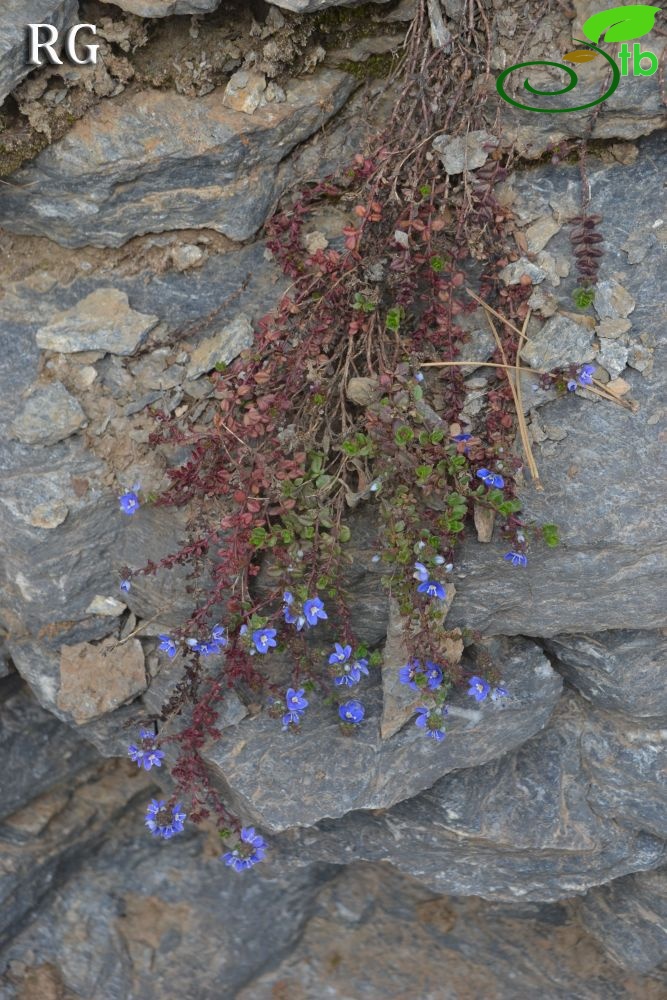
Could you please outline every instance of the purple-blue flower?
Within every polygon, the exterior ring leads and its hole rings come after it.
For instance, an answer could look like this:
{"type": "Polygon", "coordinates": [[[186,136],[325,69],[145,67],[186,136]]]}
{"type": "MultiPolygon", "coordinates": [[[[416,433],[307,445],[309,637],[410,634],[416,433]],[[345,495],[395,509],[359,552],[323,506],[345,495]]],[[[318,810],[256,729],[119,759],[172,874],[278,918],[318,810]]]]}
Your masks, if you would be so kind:
{"type": "Polygon", "coordinates": [[[459,434],[453,436],[453,440],[459,442],[464,442],[470,440],[473,436],[470,434],[463,433],[459,434]]]}
{"type": "Polygon", "coordinates": [[[328,616],[325,611],[323,603],[319,597],[315,597],[306,601],[303,606],[303,611],[309,626],[315,626],[319,620],[326,620],[328,616]]]}
{"type": "Polygon", "coordinates": [[[416,677],[425,673],[418,660],[414,660],[399,669],[399,678],[400,682],[407,685],[414,690],[420,690],[416,682],[416,677]]]}
{"type": "Polygon", "coordinates": [[[216,624],[213,628],[211,634],[211,641],[215,642],[223,647],[226,646],[228,642],[225,628],[219,624],[216,624]]]}
{"type": "Polygon", "coordinates": [[[567,383],[567,389],[570,393],[571,392],[575,391],[577,388],[577,384],[576,380],[569,380],[567,383]]]}
{"type": "Polygon", "coordinates": [[[339,706],[339,716],[344,723],[351,724],[358,724],[363,720],[365,713],[364,705],[356,700],[351,700],[339,706]]]}
{"type": "Polygon", "coordinates": [[[128,754],[133,761],[148,771],[154,766],[160,767],[164,754],[162,751],[154,747],[154,735],[150,730],[141,729],[138,745],[133,744],[128,747],[128,754]]]}
{"type": "Polygon", "coordinates": [[[125,592],[129,592],[131,588],[131,582],[128,578],[120,581],[120,587],[121,591],[125,592]]]}
{"type": "Polygon", "coordinates": [[[138,510],[140,505],[137,493],[133,491],[128,491],[119,497],[119,504],[122,511],[127,515],[133,515],[138,510]]]}
{"type": "Polygon", "coordinates": [[[505,484],[502,476],[492,472],[486,468],[482,468],[477,471],[476,475],[483,480],[484,483],[489,487],[494,487],[499,489],[503,488],[505,484]]]}
{"type": "Polygon", "coordinates": [[[186,814],[180,811],[182,807],[180,803],[175,804],[170,810],[164,801],[153,799],[147,809],[145,824],[154,836],[169,839],[178,833],[183,832],[184,827],[183,823],[186,818],[186,814]]]}
{"type": "Polygon", "coordinates": [[[419,585],[417,589],[418,593],[423,593],[430,597],[434,597],[440,600],[446,600],[446,591],[444,586],[440,583],[435,581],[427,580],[419,585]]]}
{"type": "Polygon", "coordinates": [[[285,700],[287,709],[289,710],[301,712],[305,710],[309,704],[308,700],[304,697],[305,689],[303,688],[296,690],[288,687],[285,700]]]}
{"type": "Polygon", "coordinates": [[[329,664],[343,663],[347,661],[351,654],[352,650],[351,646],[347,645],[343,647],[340,643],[336,642],[335,645],[335,650],[329,657],[329,664]]]}
{"type": "Polygon", "coordinates": [[[510,551],[503,556],[504,560],[509,561],[514,566],[521,566],[525,567],[527,564],[527,556],[522,553],[514,551],[510,551]]]}
{"type": "Polygon", "coordinates": [[[343,668],[344,673],[334,679],[335,686],[353,686],[360,682],[362,672],[367,677],[369,673],[368,668],[368,661],[365,659],[357,659],[352,664],[346,663],[343,668]]]}
{"type": "Polygon", "coordinates": [[[416,726],[425,730],[427,736],[432,738],[438,742],[442,741],[445,737],[446,733],[442,724],[442,721],[448,710],[444,707],[431,707],[422,706],[416,709],[417,715],[415,722],[416,726]]]}
{"type": "Polygon", "coordinates": [[[582,366],[579,372],[579,381],[581,385],[588,386],[592,384],[593,378],[593,374],[596,370],[594,365],[587,364],[582,366]]]}
{"type": "Polygon", "coordinates": [[[429,571],[423,563],[417,561],[414,564],[415,571],[412,576],[420,582],[427,582],[429,578],[429,571]]]}
{"type": "Polygon", "coordinates": [[[417,382],[422,383],[424,380],[424,375],[422,372],[418,371],[419,372],[416,372],[414,377],[417,382]]]}
{"type": "Polygon", "coordinates": [[[443,678],[443,670],[438,665],[426,660],[426,671],[427,685],[430,690],[436,690],[441,685],[443,678]]]}
{"type": "Polygon", "coordinates": [[[474,676],[469,679],[469,686],[468,695],[474,697],[476,701],[480,702],[486,699],[490,690],[490,684],[485,680],[477,676],[474,676]]]}
{"type": "Polygon", "coordinates": [[[269,628],[255,630],[252,635],[252,640],[258,653],[264,654],[268,652],[270,648],[278,646],[275,638],[277,630],[269,628]]]}
{"type": "Polygon", "coordinates": [[[254,826],[241,829],[241,842],[236,849],[225,853],[222,857],[226,865],[232,867],[235,871],[240,872],[249,869],[264,859],[266,848],[266,844],[263,838],[255,832],[254,826]]]}
{"type": "Polygon", "coordinates": [[[159,635],[160,644],[158,650],[166,652],[170,659],[176,655],[177,649],[177,643],[167,635],[159,635]]]}
{"type": "Polygon", "coordinates": [[[502,698],[509,697],[509,693],[506,688],[501,687],[497,687],[492,691],[491,695],[491,699],[494,701],[498,700],[502,698]]]}

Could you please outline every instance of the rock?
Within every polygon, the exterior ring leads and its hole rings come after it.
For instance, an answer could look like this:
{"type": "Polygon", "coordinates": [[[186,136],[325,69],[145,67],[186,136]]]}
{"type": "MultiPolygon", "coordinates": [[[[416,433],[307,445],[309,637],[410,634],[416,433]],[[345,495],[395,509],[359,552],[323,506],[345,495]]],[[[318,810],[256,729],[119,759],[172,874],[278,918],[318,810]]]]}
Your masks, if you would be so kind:
{"type": "Polygon", "coordinates": [[[119,644],[114,638],[109,638],[96,645],[89,643],[62,646],[60,665],[60,686],[57,698],[58,707],[71,715],[77,724],[86,723],[113,710],[141,694],[147,687],[143,650],[140,641],[134,638],[119,644]]]}
{"type": "MultiPolygon", "coordinates": [[[[311,13],[320,11],[332,6],[343,7],[358,6],[368,0],[269,0],[270,3],[281,8],[298,13],[311,13]]],[[[372,2],[379,4],[389,2],[389,0],[372,0],[372,2]]]]}
{"type": "Polygon", "coordinates": [[[367,406],[376,401],[380,393],[380,387],[377,379],[369,377],[352,377],[348,382],[345,389],[347,398],[358,406],[367,406]]]}
{"type": "Polygon", "coordinates": [[[613,320],[624,319],[634,311],[636,304],[634,299],[628,291],[614,279],[600,281],[596,286],[595,292],[594,307],[601,320],[613,320]]]}
{"type": "Polygon", "coordinates": [[[527,229],[525,233],[529,253],[537,253],[543,250],[554,235],[558,232],[562,224],[555,220],[553,216],[550,214],[541,217],[531,224],[527,229]]]}
{"type": "Polygon", "coordinates": [[[306,79],[294,81],[286,88],[286,101],[259,108],[252,116],[223,107],[219,90],[196,98],[155,90],[124,94],[112,102],[102,102],[64,136],[15,173],[2,201],[0,224],[14,232],[42,234],[65,246],[119,246],[138,234],[184,228],[212,228],[234,240],[246,240],[258,230],[284,186],[297,180],[290,165],[279,171],[280,164],[296,146],[314,133],[338,111],[357,84],[353,77],[334,70],[324,70],[306,79]]]}
{"type": "Polygon", "coordinates": [[[605,319],[596,325],[595,330],[598,337],[602,339],[613,340],[618,338],[623,334],[629,331],[632,325],[630,321],[626,319],[605,319]]]}
{"type": "Polygon", "coordinates": [[[573,363],[582,364],[593,360],[595,356],[590,329],[562,315],[556,315],[547,320],[538,331],[530,334],[530,339],[521,350],[521,358],[531,367],[548,371],[573,363]]]}
{"type": "Polygon", "coordinates": [[[119,601],[114,598],[109,596],[96,595],[86,609],[86,613],[93,615],[107,616],[113,618],[117,617],[126,610],[126,606],[123,602],[119,601]]]}
{"type": "Polygon", "coordinates": [[[657,871],[636,873],[616,880],[589,893],[581,905],[581,915],[587,929],[599,942],[608,955],[623,968],[642,973],[648,972],[667,961],[667,868],[657,871]]]}
{"type": "Polygon", "coordinates": [[[155,789],[154,783],[138,769],[130,769],[128,762],[113,762],[101,768],[95,764],[55,785],[5,821],[0,832],[3,857],[3,878],[0,913],[0,948],[18,934],[30,918],[42,912],[50,893],[57,898],[63,884],[87,858],[98,851],[102,840],[129,806],[139,809],[155,789]]]}
{"type": "Polygon", "coordinates": [[[116,6],[127,12],[148,18],[190,14],[195,15],[200,15],[208,13],[216,9],[220,4],[221,0],[117,0],[116,6]]]}
{"type": "MultiPolygon", "coordinates": [[[[186,976],[188,985],[179,991],[187,997],[232,997],[245,984],[292,948],[314,906],[316,895],[333,872],[319,865],[285,877],[268,858],[247,880],[221,863],[222,844],[217,836],[197,831],[186,822],[186,832],[173,841],[156,841],[142,826],[147,803],[160,792],[149,776],[134,767],[130,777],[125,766],[108,765],[81,800],[64,794],[60,812],[45,834],[23,850],[22,873],[2,917],[14,941],[2,952],[2,965],[21,986],[37,957],[57,969],[71,997],[91,997],[100,993],[100,982],[107,997],[173,995],[175,977],[186,976]],[[25,929],[18,915],[29,913],[38,919],[25,929]],[[261,948],[247,947],[250,939],[261,940],[261,948]]],[[[13,863],[18,849],[13,847],[6,861],[13,863]]]]}
{"type": "Polygon", "coordinates": [[[232,322],[224,326],[217,335],[207,338],[199,343],[191,355],[187,370],[187,378],[195,379],[212,370],[219,364],[229,365],[242,351],[252,346],[254,339],[253,328],[246,314],[239,314],[232,322]]]}
{"type": "Polygon", "coordinates": [[[545,642],[545,649],[558,660],[558,671],[588,699],[600,708],[620,711],[634,716],[667,719],[667,694],[662,680],[667,656],[667,638],[663,630],[632,631],[619,630],[590,635],[559,635],[545,642]]]}
{"type": "Polygon", "coordinates": [[[640,829],[667,840],[667,785],[664,780],[667,767],[667,733],[661,720],[641,720],[599,710],[592,710],[588,713],[587,724],[582,734],[582,749],[591,783],[589,802],[598,815],[628,827],[633,830],[640,829]]]}
{"type": "Polygon", "coordinates": [[[434,892],[508,901],[553,901],[586,892],[589,888],[632,871],[655,868],[665,861],[665,842],[645,832],[642,815],[631,829],[598,812],[598,801],[590,787],[590,747],[599,729],[575,694],[564,698],[545,729],[517,748],[480,767],[472,767],[444,777],[429,790],[380,814],[357,811],[337,820],[328,820],[307,831],[293,830],[279,837],[286,863],[305,864],[318,860],[341,864],[359,860],[386,862],[424,883],[434,892]]]}
{"type": "Polygon", "coordinates": [[[193,244],[186,244],[175,247],[171,252],[171,259],[175,268],[179,271],[185,271],[190,268],[198,266],[204,259],[204,251],[199,247],[193,244]]]}
{"type": "Polygon", "coordinates": [[[365,723],[351,736],[342,735],[334,709],[313,698],[297,735],[281,732],[280,721],[261,714],[225,732],[222,738],[202,753],[215,779],[223,784],[239,812],[267,830],[278,831],[294,826],[307,827],[326,817],[339,817],[355,809],[383,809],[415,795],[449,771],[494,758],[527,739],[546,722],[558,698],[561,683],[535,644],[518,640],[498,649],[498,659],[506,685],[514,695],[504,708],[497,703],[473,707],[464,692],[455,693],[450,703],[446,741],[436,746],[411,724],[386,741],[380,735],[380,693],[376,683],[357,692],[366,707],[365,723]],[[298,775],[298,795],[294,793],[294,776],[298,775]]]}
{"type": "Polygon", "coordinates": [[[77,21],[78,7],[78,0],[5,0],[0,11],[0,105],[21,80],[35,68],[28,63],[26,49],[27,25],[40,23],[53,24],[60,32],[77,21]]]}
{"type": "Polygon", "coordinates": [[[629,352],[629,348],[619,341],[600,338],[600,349],[596,359],[599,365],[607,371],[611,378],[616,378],[625,368],[627,364],[629,352]]]}
{"type": "Polygon", "coordinates": [[[0,693],[2,700],[0,719],[0,748],[3,765],[2,795],[0,799],[0,820],[12,814],[59,782],[71,782],[75,775],[99,759],[98,755],[88,742],[39,706],[27,688],[15,676],[2,682],[0,693]]]}
{"type": "Polygon", "coordinates": [[[479,899],[437,897],[418,882],[382,864],[354,864],[344,870],[318,893],[317,904],[293,950],[244,986],[236,1000],[265,1000],[356,997],[365,1000],[413,997],[429,1000],[449,1000],[486,997],[501,1000],[541,996],[550,1000],[602,1000],[658,1000],[665,985],[659,971],[649,977],[628,973],[619,978],[619,970],[580,922],[573,904],[490,903],[479,899]]]}
{"type": "Polygon", "coordinates": [[[261,73],[244,70],[240,70],[233,74],[225,88],[222,102],[224,106],[233,110],[247,114],[252,115],[260,105],[267,83],[265,75],[261,73]]]}
{"type": "Polygon", "coordinates": [[[540,268],[524,257],[518,260],[509,264],[500,271],[500,276],[506,285],[514,285],[523,284],[522,279],[529,278],[532,285],[537,285],[545,279],[546,275],[545,271],[540,268]]]}
{"type": "Polygon", "coordinates": [[[11,426],[13,436],[24,444],[44,446],[52,445],[72,435],[86,425],[86,416],[78,401],[72,396],[60,382],[56,381],[41,385],[37,385],[31,395],[26,399],[20,412],[11,426]]]}
{"type": "Polygon", "coordinates": [[[88,295],[71,308],[56,314],[50,322],[38,330],[36,338],[38,346],[44,349],[68,353],[84,351],[102,351],[120,355],[132,355],[159,321],[156,315],[145,315],[131,308],[126,294],[114,288],[100,288],[88,295]]]}
{"type": "Polygon", "coordinates": [[[484,165],[489,157],[492,148],[498,145],[497,137],[483,130],[469,132],[465,136],[457,137],[449,135],[439,135],[433,142],[433,148],[439,155],[446,173],[450,175],[460,174],[466,171],[472,171],[484,165]]]}

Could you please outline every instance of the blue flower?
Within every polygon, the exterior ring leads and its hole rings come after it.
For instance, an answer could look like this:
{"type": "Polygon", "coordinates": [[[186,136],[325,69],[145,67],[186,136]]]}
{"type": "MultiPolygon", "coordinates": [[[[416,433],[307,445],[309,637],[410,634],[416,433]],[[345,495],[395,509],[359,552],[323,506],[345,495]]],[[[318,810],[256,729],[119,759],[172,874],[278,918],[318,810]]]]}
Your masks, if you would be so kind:
{"type": "Polygon", "coordinates": [[[139,767],[143,766],[146,771],[150,770],[154,766],[160,767],[164,756],[164,752],[154,747],[154,734],[147,730],[141,728],[140,733],[139,745],[130,745],[128,748],[128,754],[132,760],[137,763],[139,767]]]}
{"type": "Polygon", "coordinates": [[[258,653],[266,654],[271,647],[276,647],[277,643],[275,639],[277,632],[275,629],[266,628],[255,630],[252,635],[252,640],[258,653]]]}
{"type": "Polygon", "coordinates": [[[236,849],[225,853],[222,857],[226,865],[232,867],[235,871],[240,872],[249,869],[264,859],[266,848],[266,844],[263,838],[255,832],[253,827],[241,829],[241,842],[236,849]]]}
{"type": "Polygon", "coordinates": [[[131,582],[128,578],[120,581],[120,587],[121,591],[125,592],[129,592],[131,588],[131,582]]]}
{"type": "Polygon", "coordinates": [[[183,832],[184,827],[183,822],[186,818],[186,814],[181,811],[181,804],[177,803],[170,811],[164,801],[153,799],[147,809],[145,824],[154,836],[169,839],[178,833],[183,832]]]}
{"type": "Polygon", "coordinates": [[[421,582],[427,582],[429,578],[429,571],[423,563],[417,561],[414,564],[415,571],[413,574],[414,578],[421,582]]]}
{"type": "Polygon", "coordinates": [[[446,600],[446,591],[444,586],[439,582],[427,580],[419,585],[417,589],[418,593],[423,593],[430,597],[434,597],[441,600],[446,600]]]}
{"type": "Polygon", "coordinates": [[[483,480],[488,487],[494,487],[499,489],[503,488],[505,484],[502,476],[498,474],[492,473],[489,469],[483,468],[477,471],[476,475],[483,480]]]}
{"type": "Polygon", "coordinates": [[[303,688],[296,690],[292,688],[288,688],[286,694],[286,698],[285,698],[287,709],[299,712],[305,711],[309,704],[308,700],[304,697],[305,689],[303,688]]]}
{"type": "Polygon", "coordinates": [[[587,364],[582,366],[579,373],[579,381],[582,386],[591,386],[593,379],[593,374],[596,370],[594,365],[587,364]]]}
{"type": "Polygon", "coordinates": [[[444,706],[441,708],[437,707],[429,708],[424,705],[416,709],[417,715],[415,722],[416,726],[426,730],[426,735],[432,738],[437,742],[442,741],[445,737],[446,733],[442,724],[443,717],[447,714],[447,710],[444,706]]]}
{"type": "Polygon", "coordinates": [[[177,643],[167,635],[159,635],[160,643],[159,650],[166,652],[170,659],[176,655],[177,649],[177,643]]]}
{"type": "Polygon", "coordinates": [[[286,590],[283,594],[283,599],[284,603],[288,605],[292,604],[294,599],[292,593],[286,590]]]}
{"type": "Polygon", "coordinates": [[[218,624],[217,623],[213,628],[211,634],[211,640],[214,642],[219,644],[224,647],[228,642],[226,634],[226,628],[218,624]]]}
{"type": "Polygon", "coordinates": [[[309,626],[315,626],[318,620],[326,620],[328,616],[325,611],[323,603],[319,597],[315,597],[306,601],[303,606],[303,611],[309,626]]]}
{"type": "Polygon", "coordinates": [[[469,696],[473,696],[477,702],[484,701],[488,696],[490,689],[489,683],[484,679],[477,676],[473,676],[469,680],[470,687],[467,693],[469,696]]]}
{"type": "Polygon", "coordinates": [[[567,383],[567,389],[570,393],[571,392],[575,391],[577,388],[577,382],[574,380],[569,380],[567,383]]]}
{"type": "Polygon", "coordinates": [[[204,656],[221,653],[221,647],[216,641],[203,641],[201,642],[196,642],[193,647],[197,651],[204,656]]]}
{"type": "Polygon", "coordinates": [[[463,434],[454,435],[452,439],[458,442],[464,442],[472,439],[472,434],[461,433],[463,434]]]}
{"type": "Polygon", "coordinates": [[[375,480],[370,484],[369,488],[370,492],[378,492],[380,489],[381,485],[381,481],[379,480],[375,480]]]}
{"type": "Polygon", "coordinates": [[[119,497],[119,504],[122,511],[128,515],[133,515],[138,510],[140,505],[137,493],[133,491],[128,491],[119,497]]]}
{"type": "Polygon", "coordinates": [[[359,683],[362,673],[368,677],[368,661],[364,659],[358,659],[352,664],[345,664],[343,674],[335,678],[334,682],[336,686],[353,686],[359,683]]]}
{"type": "Polygon", "coordinates": [[[337,642],[335,644],[335,650],[329,657],[328,664],[344,663],[350,657],[352,650],[350,645],[343,646],[337,642]]]}
{"type": "Polygon", "coordinates": [[[504,560],[511,562],[513,566],[521,566],[525,567],[527,564],[527,556],[521,552],[510,551],[503,556],[504,560]]]}
{"type": "Polygon", "coordinates": [[[445,564],[445,559],[444,557],[440,555],[436,555],[433,559],[434,564],[438,565],[442,565],[445,564]]]}
{"type": "Polygon", "coordinates": [[[414,690],[420,690],[416,682],[416,677],[425,673],[418,660],[414,660],[399,669],[399,678],[400,682],[407,685],[414,690]]]}
{"type": "Polygon", "coordinates": [[[441,685],[443,678],[443,671],[438,665],[426,660],[426,671],[427,685],[430,690],[436,690],[441,685]]]}
{"type": "Polygon", "coordinates": [[[417,382],[422,383],[424,380],[424,375],[422,372],[418,371],[419,372],[416,372],[414,377],[417,382]]]}
{"type": "Polygon", "coordinates": [[[339,715],[342,721],[348,724],[358,724],[363,720],[365,713],[364,705],[356,700],[351,700],[339,706],[339,715]]]}
{"type": "Polygon", "coordinates": [[[494,701],[498,700],[502,698],[509,697],[509,693],[506,688],[501,687],[497,687],[492,691],[491,695],[491,699],[494,701]]]}

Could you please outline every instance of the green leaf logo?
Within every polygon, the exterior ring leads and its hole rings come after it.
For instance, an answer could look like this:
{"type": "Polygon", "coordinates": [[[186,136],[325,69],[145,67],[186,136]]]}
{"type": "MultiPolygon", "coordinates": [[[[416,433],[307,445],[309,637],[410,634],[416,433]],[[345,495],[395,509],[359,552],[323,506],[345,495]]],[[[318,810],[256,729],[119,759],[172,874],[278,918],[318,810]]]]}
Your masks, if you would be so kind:
{"type": "Polygon", "coordinates": [[[586,20],[582,27],[582,31],[592,42],[597,43],[603,34],[605,43],[630,41],[643,37],[653,29],[656,13],[662,8],[643,4],[637,4],[624,7],[613,7],[592,16],[586,20]]]}

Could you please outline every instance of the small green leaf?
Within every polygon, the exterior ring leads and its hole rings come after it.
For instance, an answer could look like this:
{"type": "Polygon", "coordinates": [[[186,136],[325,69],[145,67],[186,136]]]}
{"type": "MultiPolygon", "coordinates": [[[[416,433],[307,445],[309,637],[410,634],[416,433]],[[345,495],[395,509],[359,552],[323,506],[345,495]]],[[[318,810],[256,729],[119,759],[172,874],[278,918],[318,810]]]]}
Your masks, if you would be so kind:
{"type": "Polygon", "coordinates": [[[559,533],[557,525],[553,524],[544,524],[542,527],[542,532],[544,540],[548,547],[553,548],[557,547],[559,545],[560,541],[559,533]]]}
{"type": "Polygon", "coordinates": [[[249,540],[254,547],[261,547],[266,543],[268,536],[266,530],[262,527],[257,527],[252,530],[249,540]]]}
{"type": "Polygon", "coordinates": [[[598,43],[604,33],[604,43],[622,42],[638,39],[649,33],[654,27],[656,13],[661,9],[655,6],[640,4],[626,6],[613,7],[594,14],[583,23],[582,28],[583,33],[594,43],[598,43]]]}
{"type": "Polygon", "coordinates": [[[339,539],[341,543],[345,543],[350,541],[351,536],[351,532],[349,526],[345,525],[341,525],[339,532],[339,539]]]}
{"type": "Polygon", "coordinates": [[[406,445],[412,441],[414,437],[414,433],[410,427],[403,426],[398,428],[395,434],[395,440],[400,445],[406,445]]]}

